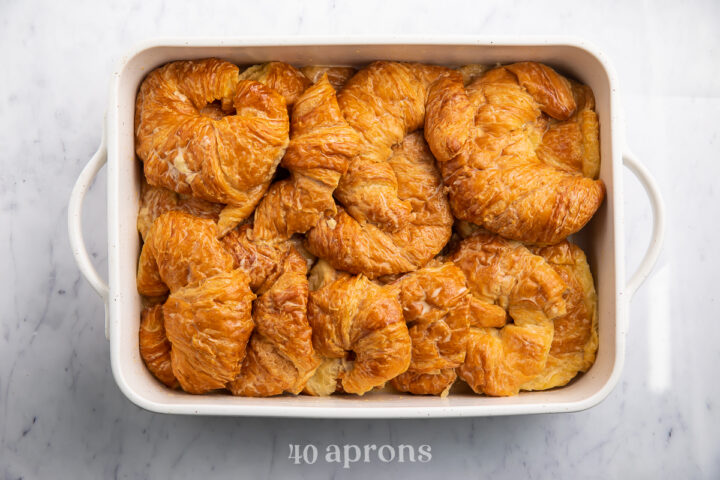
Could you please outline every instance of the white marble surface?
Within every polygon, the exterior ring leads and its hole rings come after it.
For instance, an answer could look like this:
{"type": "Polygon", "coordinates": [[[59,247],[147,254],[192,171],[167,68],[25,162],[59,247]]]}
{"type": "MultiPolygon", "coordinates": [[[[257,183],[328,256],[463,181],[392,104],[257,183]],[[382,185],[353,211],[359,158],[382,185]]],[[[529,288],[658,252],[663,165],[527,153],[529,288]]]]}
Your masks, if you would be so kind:
{"type": "MultiPolygon", "coordinates": [[[[720,298],[717,287],[720,254],[716,244],[720,214],[720,122],[720,2],[599,2],[591,9],[574,0],[543,5],[536,1],[392,2],[386,0],[295,2],[188,1],[182,2],[32,2],[0,0],[0,478],[205,478],[322,477],[363,478],[377,476],[504,478],[720,478],[720,390],[717,383],[720,360],[720,298]],[[103,333],[103,306],[73,264],[66,232],[66,204],[73,181],[98,144],[111,69],[121,54],[140,40],[160,35],[344,34],[348,33],[569,34],[585,37],[605,50],[616,66],[622,89],[629,145],[656,176],[667,202],[668,226],[665,248],[656,271],[632,301],[626,367],[617,389],[600,405],[582,413],[508,418],[413,421],[330,421],[175,417],[148,413],[134,406],[118,390],[111,375],[108,346],[103,333]],[[288,444],[311,442],[322,448],[328,444],[430,443],[433,456],[429,464],[358,464],[347,470],[320,461],[314,466],[293,466],[288,460],[288,444]]],[[[628,271],[632,271],[643,254],[650,224],[649,206],[638,183],[626,173],[628,271]]],[[[86,240],[96,262],[104,270],[106,261],[105,179],[103,171],[85,203],[86,240]]]]}

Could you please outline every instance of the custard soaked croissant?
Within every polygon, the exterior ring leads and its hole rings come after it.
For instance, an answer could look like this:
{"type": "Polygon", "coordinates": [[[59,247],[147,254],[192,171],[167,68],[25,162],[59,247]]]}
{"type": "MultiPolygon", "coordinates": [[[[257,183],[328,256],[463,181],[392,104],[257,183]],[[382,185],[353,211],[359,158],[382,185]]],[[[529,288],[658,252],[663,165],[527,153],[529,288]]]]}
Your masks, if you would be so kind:
{"type": "Polygon", "coordinates": [[[137,95],[135,120],[136,152],[144,163],[145,176],[150,184],[167,188],[181,194],[190,195],[212,202],[227,204],[220,217],[220,232],[226,232],[250,214],[266,190],[288,143],[289,122],[285,100],[278,92],[258,82],[246,80],[239,81],[239,71],[235,65],[216,59],[172,62],[151,72],[144,80],[137,95]]]}
{"type": "Polygon", "coordinates": [[[301,95],[293,109],[290,144],[281,164],[291,172],[291,177],[274,183],[256,210],[254,220],[254,236],[262,241],[278,238],[288,238],[295,233],[304,233],[318,223],[324,214],[333,215],[337,211],[333,193],[342,175],[346,172],[350,159],[360,151],[359,135],[344,120],[336,99],[335,92],[325,76],[301,95]]]}
{"type": "Polygon", "coordinates": [[[589,177],[597,174],[599,163],[598,125],[589,88],[580,86],[573,88],[570,82],[548,67],[537,63],[519,63],[490,70],[464,87],[461,79],[450,77],[442,78],[429,89],[425,134],[431,149],[438,161],[449,193],[453,212],[457,218],[470,221],[505,237],[529,243],[544,244],[557,243],[584,226],[602,203],[605,191],[602,182],[589,177]],[[583,100],[579,106],[575,97],[583,100]],[[562,132],[573,132],[569,137],[562,132]]]}
{"type": "Polygon", "coordinates": [[[461,242],[455,252],[449,257],[465,274],[470,291],[481,302],[486,303],[486,312],[482,315],[471,315],[471,322],[467,338],[467,350],[464,362],[458,369],[459,376],[476,392],[494,396],[515,395],[526,382],[538,376],[545,368],[553,339],[554,320],[566,313],[566,304],[563,295],[566,285],[556,271],[541,257],[533,254],[522,244],[490,234],[479,232],[461,242]],[[509,318],[512,322],[498,328],[487,326],[504,322],[509,318]]]}
{"type": "Polygon", "coordinates": [[[382,164],[374,164],[384,171],[388,168],[390,176],[368,179],[372,169],[364,171],[367,181],[359,182],[354,188],[355,194],[371,201],[384,202],[383,189],[394,190],[393,197],[409,209],[395,229],[373,224],[369,219],[358,221],[362,214],[358,212],[355,216],[339,206],[336,214],[318,223],[307,235],[308,249],[317,256],[327,260],[336,268],[353,273],[362,273],[370,278],[412,271],[425,264],[442,249],[449,239],[453,222],[448,203],[442,189],[442,182],[433,158],[419,131],[407,136],[401,144],[392,149],[392,155],[382,164]]]}
{"type": "Polygon", "coordinates": [[[452,263],[438,263],[405,275],[395,282],[400,291],[399,298],[412,342],[412,357],[408,370],[392,380],[392,384],[396,389],[417,394],[425,394],[446,395],[457,377],[455,369],[462,364],[465,358],[468,323],[470,313],[468,291],[463,272],[452,263]]]}
{"type": "MultiPolygon", "coordinates": [[[[241,270],[233,268],[233,259],[216,238],[217,230],[213,221],[192,216],[184,212],[171,211],[157,217],[148,233],[141,253],[137,277],[138,291],[143,295],[156,296],[171,292],[161,311],[165,332],[171,345],[170,354],[172,373],[184,390],[190,393],[202,393],[222,388],[237,376],[253,326],[251,311],[254,295],[249,286],[249,277],[241,270]]],[[[162,346],[159,327],[154,327],[157,332],[155,339],[162,346]]],[[[157,376],[159,371],[167,380],[168,375],[158,368],[153,371],[157,376]]],[[[151,320],[159,321],[158,317],[151,320]]]]}
{"type": "Polygon", "coordinates": [[[248,285],[247,275],[240,270],[232,270],[186,286],[171,293],[163,308],[165,327],[169,341],[172,345],[171,354],[173,372],[184,390],[190,393],[202,393],[224,388],[228,382],[237,377],[253,327],[251,307],[254,296],[248,285]]]}
{"type": "Polygon", "coordinates": [[[411,356],[411,342],[398,300],[396,287],[377,285],[362,275],[354,276],[338,272],[321,260],[313,269],[311,276],[311,290],[308,308],[308,318],[312,327],[313,343],[316,350],[323,357],[323,363],[306,385],[306,392],[315,395],[329,395],[339,387],[341,391],[360,395],[382,385],[408,368],[411,356]]]}
{"type": "Polygon", "coordinates": [[[554,334],[546,366],[538,376],[522,385],[522,390],[543,390],[565,385],[579,373],[587,371],[594,363],[598,345],[597,304],[597,297],[591,272],[584,253],[577,245],[565,241],[556,245],[533,249],[534,253],[543,257],[565,282],[567,289],[564,297],[567,305],[567,313],[554,319],[554,334]]]}
{"type": "Polygon", "coordinates": [[[281,394],[285,391],[295,394],[300,392],[319,364],[319,358],[312,347],[312,333],[307,317],[308,285],[306,261],[291,244],[274,245],[277,250],[283,251],[272,275],[274,279],[267,289],[254,302],[253,317],[256,327],[248,345],[247,353],[238,376],[227,385],[229,389],[234,395],[251,396],[269,396],[281,394]]]}
{"type": "Polygon", "coordinates": [[[157,218],[148,232],[140,256],[137,275],[137,287],[140,294],[150,297],[159,296],[204,279],[231,270],[233,266],[233,259],[216,238],[217,228],[212,220],[199,218],[184,212],[170,211],[157,218]]]}
{"type": "Polygon", "coordinates": [[[235,267],[247,273],[251,288],[258,296],[253,305],[253,320],[256,326],[247,348],[247,355],[243,361],[241,371],[227,386],[234,395],[251,396],[271,396],[287,392],[295,394],[300,392],[319,364],[319,358],[315,353],[312,343],[312,332],[307,318],[308,284],[307,273],[308,263],[295,247],[292,241],[278,240],[271,242],[257,241],[252,237],[252,225],[243,225],[232,231],[221,240],[224,247],[233,256],[235,267]]]}
{"type": "Polygon", "coordinates": [[[335,197],[344,208],[309,232],[307,237],[308,249],[314,254],[325,259],[336,268],[355,273],[362,273],[370,278],[414,270],[422,266],[441,250],[450,237],[452,220],[432,156],[418,133],[409,135],[423,126],[427,89],[432,82],[444,76],[461,78],[460,74],[444,67],[394,62],[375,62],[352,77],[338,94],[338,103],[347,122],[360,135],[361,147],[359,154],[352,159],[335,192],[335,197]]]}

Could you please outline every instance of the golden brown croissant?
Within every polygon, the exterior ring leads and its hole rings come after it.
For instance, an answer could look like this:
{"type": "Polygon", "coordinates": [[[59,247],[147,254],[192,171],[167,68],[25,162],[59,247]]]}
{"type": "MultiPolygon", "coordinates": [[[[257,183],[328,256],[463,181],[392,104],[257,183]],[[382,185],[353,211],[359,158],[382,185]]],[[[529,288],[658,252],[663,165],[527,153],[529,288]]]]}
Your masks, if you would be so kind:
{"type": "Polygon", "coordinates": [[[446,395],[457,377],[454,369],[464,362],[466,349],[465,340],[467,332],[469,315],[468,292],[463,272],[452,263],[448,262],[423,268],[405,275],[394,283],[400,290],[399,298],[412,342],[412,357],[408,370],[392,380],[392,384],[397,390],[420,394],[446,395]]]}
{"type": "Polygon", "coordinates": [[[419,131],[407,136],[401,144],[395,147],[390,158],[381,163],[371,163],[369,168],[360,175],[354,175],[354,194],[356,198],[347,211],[339,207],[337,214],[320,222],[307,235],[307,247],[315,255],[325,259],[336,268],[353,273],[362,273],[371,278],[414,270],[424,265],[442,249],[450,237],[453,220],[434,159],[419,131]],[[388,197],[384,196],[383,189],[395,191],[392,195],[408,209],[401,223],[395,228],[373,223],[371,218],[362,219],[363,213],[352,208],[374,202],[381,202],[388,197]]]}
{"type": "Polygon", "coordinates": [[[290,144],[281,164],[290,171],[292,177],[274,183],[257,208],[254,218],[254,237],[259,240],[286,239],[294,233],[304,233],[317,224],[322,216],[335,214],[337,210],[333,194],[343,173],[347,170],[349,160],[360,151],[359,136],[345,121],[339,108],[334,90],[324,76],[320,81],[305,91],[298,100],[293,109],[290,144]]]}
{"type": "Polygon", "coordinates": [[[179,194],[171,190],[160,187],[151,186],[143,181],[141,189],[140,209],[138,214],[137,225],[143,239],[145,241],[148,233],[155,219],[164,213],[171,211],[182,211],[197,217],[211,219],[217,223],[220,213],[224,205],[210,202],[191,196],[179,194]]]}
{"type": "Polygon", "coordinates": [[[559,169],[581,174],[586,177],[593,178],[598,178],[600,168],[599,127],[597,115],[594,110],[595,106],[594,97],[591,89],[587,86],[571,81],[573,96],[577,109],[570,119],[563,121],[549,119],[548,126],[536,151],[537,155],[542,161],[559,169]]]}
{"type": "Polygon", "coordinates": [[[327,66],[313,65],[303,67],[299,70],[313,83],[318,83],[326,74],[329,82],[336,91],[341,90],[349,79],[358,71],[354,67],[333,66],[327,66]]]}
{"type": "Polygon", "coordinates": [[[308,379],[313,374],[319,363],[319,358],[315,354],[312,344],[312,333],[307,317],[308,286],[306,260],[291,246],[278,268],[280,272],[269,288],[256,299],[253,309],[253,317],[256,327],[248,345],[247,353],[238,376],[227,385],[229,389],[234,395],[251,396],[266,396],[279,395],[285,391],[295,394],[300,393],[308,379]]]}
{"type": "Polygon", "coordinates": [[[352,276],[345,273],[334,272],[322,274],[314,271],[318,269],[333,270],[327,263],[320,261],[314,268],[311,277],[311,288],[318,288],[311,292],[308,307],[308,316],[312,329],[313,345],[316,351],[325,358],[323,363],[307,383],[305,391],[313,395],[328,395],[334,392],[339,384],[344,392],[361,395],[382,385],[408,368],[411,356],[411,342],[398,300],[396,286],[378,286],[362,275],[352,276]]]}
{"type": "Polygon", "coordinates": [[[200,394],[225,387],[227,383],[238,376],[248,341],[254,326],[251,314],[252,302],[255,297],[249,287],[249,280],[242,270],[234,270],[204,279],[173,291],[163,307],[163,311],[167,336],[172,345],[171,354],[173,372],[185,392],[200,394]]]}
{"type": "Polygon", "coordinates": [[[338,102],[347,121],[360,135],[362,150],[351,162],[334,195],[344,207],[334,216],[308,233],[308,249],[314,254],[327,260],[336,268],[355,273],[362,273],[371,278],[414,270],[425,264],[440,251],[450,237],[451,218],[439,176],[436,172],[433,158],[419,134],[406,135],[422,127],[425,114],[425,100],[428,86],[437,79],[447,75],[461,78],[460,74],[444,67],[394,62],[375,62],[352,77],[338,94],[338,102]]]}
{"type": "Polygon", "coordinates": [[[140,255],[137,277],[138,293],[147,296],[157,296],[174,291],[191,283],[231,270],[233,266],[233,259],[216,238],[217,228],[212,220],[198,218],[185,212],[171,211],[158,217],[152,225],[148,233],[140,255]]]}
{"type": "Polygon", "coordinates": [[[542,257],[533,254],[522,244],[490,234],[479,232],[461,242],[457,250],[449,258],[465,273],[468,287],[477,301],[470,316],[471,322],[467,338],[467,351],[464,363],[458,369],[459,376],[476,392],[494,396],[516,395],[521,386],[541,373],[545,367],[553,338],[553,320],[566,313],[566,306],[563,296],[566,286],[562,279],[542,257]],[[506,313],[513,322],[499,328],[487,327],[505,320],[506,313]]]}
{"type": "Polygon", "coordinates": [[[423,127],[427,90],[431,83],[442,77],[460,78],[459,73],[443,67],[395,62],[374,62],[351,78],[338,95],[338,102],[347,121],[361,136],[362,146],[361,154],[353,159],[335,195],[357,221],[370,221],[390,231],[398,229],[411,215],[411,208],[407,201],[398,198],[395,174],[385,162],[393,154],[392,147],[401,143],[407,135],[423,127]]]}
{"type": "Polygon", "coordinates": [[[139,334],[139,350],[142,358],[149,371],[160,381],[170,388],[177,388],[179,384],[172,370],[170,351],[172,346],[167,338],[164,326],[163,311],[163,307],[161,303],[144,309],[141,314],[141,320],[139,334]]]}
{"type": "MultiPolygon", "coordinates": [[[[577,163],[576,159],[548,161],[551,156],[561,159],[570,153],[583,157],[582,163],[597,164],[597,122],[591,119],[594,115],[589,100],[581,107],[582,113],[571,119],[577,108],[570,82],[548,67],[537,63],[519,63],[491,70],[464,87],[461,79],[450,77],[442,78],[431,87],[428,98],[425,134],[431,149],[439,163],[445,183],[449,190],[451,206],[456,217],[473,222],[503,236],[529,243],[546,244],[557,243],[584,226],[594,214],[604,198],[604,187],[602,183],[565,168],[557,168],[558,163],[577,163]],[[564,129],[555,121],[568,122],[582,133],[569,138],[556,134],[564,129]]],[[[582,172],[589,174],[597,171],[583,168],[582,172]]],[[[589,97],[587,88],[584,95],[589,97]]]]}
{"type": "Polygon", "coordinates": [[[238,81],[238,69],[235,65],[216,59],[173,62],[151,72],[144,80],[137,95],[135,119],[136,152],[144,163],[145,176],[150,184],[168,188],[176,192],[228,205],[221,214],[219,224],[220,232],[224,233],[249,215],[266,190],[288,143],[289,123],[286,104],[282,96],[274,90],[260,83],[246,80],[238,81]]]}
{"type": "MultiPolygon", "coordinates": [[[[251,308],[254,295],[250,289],[248,276],[242,270],[233,270],[233,258],[216,238],[217,228],[212,220],[202,219],[181,211],[170,211],[159,216],[153,223],[141,252],[137,278],[138,290],[142,295],[155,296],[171,291],[163,307],[164,327],[167,338],[171,344],[170,355],[173,374],[184,390],[190,393],[201,393],[220,388],[237,376],[253,326],[251,308]]],[[[141,337],[147,334],[147,328],[141,325],[141,337]]],[[[148,339],[160,343],[158,335],[148,339]]]]}
{"type": "Polygon", "coordinates": [[[568,287],[564,297],[567,305],[567,313],[554,319],[554,336],[545,368],[538,376],[522,385],[522,390],[543,390],[565,385],[580,372],[586,372],[594,363],[598,345],[597,298],[591,272],[584,253],[578,246],[566,241],[556,245],[533,249],[534,253],[543,257],[560,276],[568,287]]]}
{"type": "Polygon", "coordinates": [[[286,102],[288,109],[291,109],[300,96],[312,83],[302,72],[287,63],[274,61],[249,67],[239,76],[239,80],[250,80],[259,82],[273,89],[282,95],[286,102]]]}

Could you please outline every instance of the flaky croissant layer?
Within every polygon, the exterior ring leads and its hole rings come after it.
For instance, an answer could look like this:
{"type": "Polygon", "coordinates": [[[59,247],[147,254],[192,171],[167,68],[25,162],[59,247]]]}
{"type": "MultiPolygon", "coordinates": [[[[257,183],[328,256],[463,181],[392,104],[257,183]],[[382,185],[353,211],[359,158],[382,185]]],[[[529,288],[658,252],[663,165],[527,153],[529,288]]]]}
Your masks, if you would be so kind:
{"type": "Polygon", "coordinates": [[[199,395],[222,390],[240,396],[363,394],[382,389],[413,394],[447,396],[463,383],[476,393],[496,397],[563,386],[593,365],[598,347],[597,293],[585,252],[565,239],[589,222],[606,194],[600,179],[599,123],[592,90],[540,63],[524,62],[503,66],[467,65],[457,69],[414,63],[379,61],[362,68],[316,65],[297,67],[277,61],[242,68],[220,59],[172,62],[151,72],[142,83],[136,100],[135,147],[144,169],[137,225],[143,243],[137,270],[137,287],[144,300],[138,333],[139,352],[151,375],[167,387],[199,395]]]}

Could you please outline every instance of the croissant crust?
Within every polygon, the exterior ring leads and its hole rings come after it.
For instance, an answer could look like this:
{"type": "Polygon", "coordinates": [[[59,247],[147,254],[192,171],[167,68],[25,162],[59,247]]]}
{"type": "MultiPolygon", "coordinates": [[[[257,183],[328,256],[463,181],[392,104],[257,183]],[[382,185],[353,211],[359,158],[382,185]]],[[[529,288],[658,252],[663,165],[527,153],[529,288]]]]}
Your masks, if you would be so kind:
{"type": "Polygon", "coordinates": [[[157,379],[170,388],[177,388],[179,384],[172,370],[171,358],[170,355],[171,345],[167,337],[164,326],[163,309],[163,305],[159,304],[142,310],[139,334],[139,350],[144,362],[148,369],[157,379]]]}
{"type": "Polygon", "coordinates": [[[467,350],[465,360],[458,370],[459,375],[475,392],[495,396],[516,395],[523,384],[538,376],[545,368],[553,337],[553,320],[566,313],[566,305],[563,296],[566,286],[561,277],[542,257],[533,254],[522,244],[493,235],[480,232],[460,242],[455,252],[448,257],[464,272],[470,290],[479,303],[484,303],[485,313],[471,315],[471,322],[467,338],[467,350]],[[499,319],[505,318],[505,314],[511,322],[499,328],[486,326],[485,321],[494,316],[499,319]]]}
{"type": "Polygon", "coordinates": [[[144,80],[137,95],[135,120],[136,152],[144,164],[145,175],[150,185],[166,187],[180,194],[191,195],[212,202],[228,204],[220,219],[220,232],[227,231],[250,214],[266,190],[288,143],[289,121],[285,99],[274,90],[258,82],[238,79],[238,68],[232,64],[216,59],[172,62],[151,72],[144,80]]]}
{"type": "Polygon", "coordinates": [[[535,244],[555,244],[581,229],[591,218],[602,202],[605,192],[603,183],[589,177],[596,175],[599,163],[598,126],[589,88],[573,85],[549,67],[535,63],[519,63],[489,70],[465,87],[460,79],[449,77],[438,80],[429,90],[425,134],[431,149],[438,161],[449,193],[452,210],[457,218],[470,221],[504,237],[535,244]],[[583,101],[579,107],[575,97],[583,101]],[[573,135],[563,135],[570,130],[573,135]]]}
{"type": "Polygon", "coordinates": [[[312,347],[312,333],[307,317],[308,285],[306,260],[289,241],[279,241],[268,243],[252,240],[250,226],[243,226],[222,239],[224,246],[230,249],[238,268],[248,273],[251,286],[259,296],[253,303],[253,318],[255,328],[247,348],[247,353],[239,373],[228,385],[228,389],[235,395],[264,397],[278,395],[284,392],[295,394],[300,392],[321,361],[312,347]]]}
{"type": "Polygon", "coordinates": [[[426,267],[405,275],[395,282],[400,291],[399,298],[412,343],[412,357],[408,370],[392,380],[393,387],[401,391],[406,391],[416,394],[446,394],[456,379],[455,368],[463,364],[466,349],[465,340],[468,328],[469,308],[465,278],[461,270],[452,263],[445,263],[426,267]]]}
{"type": "Polygon", "coordinates": [[[543,390],[565,385],[580,372],[585,372],[593,365],[598,346],[597,297],[591,272],[584,253],[578,246],[566,241],[552,246],[532,249],[534,253],[543,257],[562,279],[567,287],[564,297],[567,305],[567,313],[554,319],[554,334],[546,365],[539,375],[522,386],[522,390],[543,390]]]}
{"type": "Polygon", "coordinates": [[[338,94],[338,103],[346,122],[359,134],[360,150],[351,161],[334,194],[342,208],[307,233],[307,246],[312,253],[325,259],[335,267],[353,273],[361,273],[371,278],[415,270],[424,265],[443,248],[450,236],[452,220],[433,157],[417,130],[423,127],[427,89],[437,79],[446,76],[461,78],[460,74],[444,67],[396,62],[375,62],[351,77],[338,94]]]}
{"type": "Polygon", "coordinates": [[[310,293],[308,308],[308,318],[312,328],[313,344],[317,352],[324,357],[324,363],[306,385],[306,392],[316,395],[333,393],[337,382],[344,392],[361,395],[382,385],[408,368],[411,356],[411,342],[394,286],[378,286],[362,275],[354,276],[342,273],[333,280],[310,293]]]}

